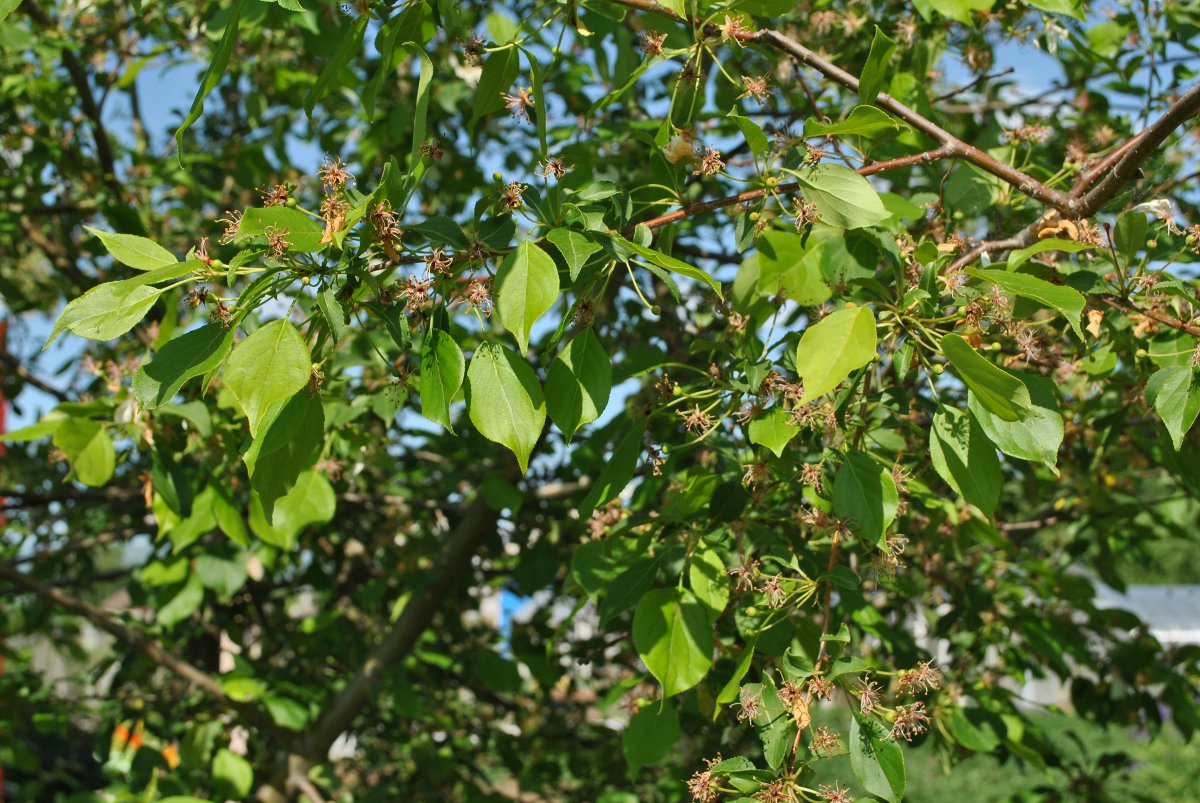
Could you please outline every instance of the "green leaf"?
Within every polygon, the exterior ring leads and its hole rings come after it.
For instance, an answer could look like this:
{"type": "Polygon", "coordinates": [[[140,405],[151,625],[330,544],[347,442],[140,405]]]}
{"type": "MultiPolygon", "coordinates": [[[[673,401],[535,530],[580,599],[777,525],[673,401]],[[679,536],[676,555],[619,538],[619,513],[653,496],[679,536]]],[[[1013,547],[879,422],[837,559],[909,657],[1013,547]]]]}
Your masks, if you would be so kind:
{"type": "Polygon", "coordinates": [[[0,22],[2,22],[21,4],[21,0],[0,0],[0,22]]]}
{"type": "Polygon", "coordinates": [[[804,196],[816,206],[821,220],[829,225],[847,229],[853,229],[872,226],[890,218],[891,214],[884,206],[878,194],[866,179],[853,170],[843,165],[822,163],[814,166],[806,171],[795,173],[803,189],[804,196]]]}
{"type": "Polygon", "coordinates": [[[189,379],[208,373],[217,367],[231,346],[234,332],[233,328],[224,328],[216,324],[207,324],[184,334],[166,343],[150,362],[143,363],[135,374],[132,383],[133,392],[141,404],[148,409],[155,409],[170,401],[189,379]]]}
{"type": "Polygon", "coordinates": [[[68,330],[81,337],[96,340],[111,340],[129,331],[141,320],[163,291],[151,285],[178,278],[189,273],[201,264],[197,261],[188,261],[159,268],[128,279],[98,285],[67,304],[56,321],[43,349],[49,346],[62,331],[68,330]]]}
{"type": "Polygon", "coordinates": [[[902,803],[906,784],[906,776],[903,751],[900,746],[888,738],[889,734],[885,727],[876,720],[855,714],[851,724],[848,747],[853,772],[869,793],[892,803],[902,803]]]}
{"type": "Polygon", "coordinates": [[[847,307],[832,313],[806,329],[798,344],[795,365],[804,387],[804,394],[799,403],[803,404],[832,390],[854,371],[871,362],[876,356],[876,324],[872,311],[866,307],[847,307]]]}
{"type": "Polygon", "coordinates": [[[273,206],[262,208],[254,207],[246,209],[239,225],[237,241],[242,242],[255,237],[265,237],[268,229],[286,232],[283,239],[288,245],[288,251],[309,253],[322,250],[325,246],[320,242],[324,236],[324,229],[321,223],[297,209],[284,206],[273,206]]]}
{"type": "Polygon", "coordinates": [[[689,568],[689,584],[696,597],[706,608],[712,621],[716,620],[724,610],[728,602],[730,594],[730,581],[723,558],[718,550],[708,547],[694,555],[689,568]]]}
{"type": "Polygon", "coordinates": [[[233,753],[229,749],[221,748],[213,759],[212,777],[218,793],[228,798],[244,800],[249,798],[253,785],[254,774],[251,764],[243,757],[233,753]]]}
{"type": "Polygon", "coordinates": [[[899,506],[899,495],[890,471],[863,452],[849,452],[835,475],[832,494],[833,508],[838,516],[856,523],[856,533],[868,540],[883,543],[885,531],[894,519],[899,506]]]}
{"type": "MultiPolygon", "coordinates": [[[[519,51],[514,47],[508,47],[502,50],[490,53],[484,63],[472,105],[472,113],[468,125],[468,135],[473,137],[478,122],[484,117],[504,108],[502,95],[510,92],[519,72],[519,51]]],[[[542,103],[545,99],[535,98],[536,102],[542,103]]]]}
{"type": "Polygon", "coordinates": [[[719,711],[719,707],[732,702],[737,699],[741,682],[749,671],[755,652],[758,636],[753,636],[746,642],[733,674],[717,695],[715,702],[717,708],[714,712],[714,720],[719,711]]]}
{"type": "Polygon", "coordinates": [[[155,622],[165,628],[170,628],[192,615],[199,607],[203,601],[204,589],[198,575],[192,572],[183,586],[172,598],[156,611],[155,622]]]}
{"type": "Polygon", "coordinates": [[[545,391],[549,416],[564,434],[568,443],[581,425],[595,421],[606,408],[612,386],[612,368],[610,359],[590,326],[580,331],[555,358],[547,375],[545,391]]]}
{"type": "Polygon", "coordinates": [[[1082,8],[1082,3],[1078,0],[1026,0],[1028,5],[1050,13],[1062,14],[1070,16],[1080,20],[1086,20],[1086,15],[1082,8]]]}
{"type": "Polygon", "coordinates": [[[987,437],[1005,454],[1021,459],[1042,462],[1052,469],[1056,468],[1058,451],[1062,443],[1064,435],[1063,420],[1058,407],[1053,384],[1045,378],[1015,372],[1030,393],[1032,414],[1027,418],[1017,421],[1006,421],[984,407],[974,393],[968,391],[968,408],[987,437]]]}
{"type": "Polygon", "coordinates": [[[251,434],[256,436],[260,425],[266,417],[271,405],[289,399],[307,385],[311,374],[311,355],[300,334],[290,322],[280,319],[262,326],[234,349],[224,375],[225,385],[235,397],[249,421],[251,434]]]}
{"type": "Polygon", "coordinates": [[[759,16],[768,17],[778,17],[793,11],[797,8],[795,0],[736,0],[729,7],[759,16]]]}
{"type": "Polygon", "coordinates": [[[1033,256],[1048,251],[1060,251],[1070,253],[1076,253],[1094,248],[1092,244],[1055,238],[1048,238],[1039,241],[1027,247],[1011,251],[1008,256],[1006,269],[1011,272],[1016,270],[1033,256]]]}
{"type": "Polygon", "coordinates": [[[345,329],[345,312],[337,300],[335,291],[330,286],[317,294],[316,302],[328,326],[332,339],[335,343],[341,339],[345,329]]]}
{"type": "Polygon", "coordinates": [[[934,417],[930,441],[930,459],[937,473],[967,502],[979,508],[989,518],[993,517],[1000,493],[1002,480],[999,461],[993,445],[970,413],[943,407],[934,417]]]}
{"type": "Polygon", "coordinates": [[[67,456],[75,479],[82,484],[93,487],[101,487],[109,481],[115,469],[115,449],[106,428],[101,422],[80,418],[66,418],[54,429],[53,444],[67,456]]]}
{"type": "Polygon", "coordinates": [[[630,769],[630,777],[636,777],[642,767],[660,763],[668,754],[681,735],[679,720],[674,706],[664,700],[646,705],[633,716],[623,736],[623,752],[630,769]]]}
{"type": "Polygon", "coordinates": [[[818,237],[803,238],[795,234],[774,230],[767,230],[759,237],[757,258],[759,270],[758,294],[773,296],[782,291],[787,293],[787,298],[802,306],[818,306],[830,297],[831,292],[823,277],[820,265],[826,240],[818,237]]]}
{"type": "Polygon", "coordinates": [[[722,292],[721,284],[706,272],[672,257],[650,248],[628,240],[618,235],[613,235],[611,239],[637,254],[656,266],[676,274],[703,282],[718,294],[722,292]]]}
{"type": "Polygon", "coordinates": [[[944,336],[942,343],[943,352],[954,368],[956,372],[983,406],[1004,421],[1017,421],[1033,416],[1032,404],[1028,390],[1019,379],[982,356],[959,335],[951,333],[944,336]]]}
{"type": "Polygon", "coordinates": [[[1085,340],[1080,320],[1086,303],[1084,296],[1072,288],[1053,284],[1042,279],[1027,274],[986,269],[976,270],[969,269],[965,271],[970,275],[996,285],[1007,292],[1031,299],[1047,306],[1063,314],[1081,341],[1085,340]]]}
{"type": "Polygon", "coordinates": [[[893,134],[903,130],[908,126],[880,109],[871,105],[858,105],[842,121],[831,123],[823,123],[814,118],[805,119],[804,132],[805,137],[826,136],[839,136],[858,135],[870,138],[885,134],[893,134]]]}
{"type": "Polygon", "coordinates": [[[1113,243],[1115,250],[1129,262],[1135,260],[1138,253],[1147,246],[1149,225],[1146,214],[1139,210],[1130,210],[1118,216],[1113,233],[1113,243]]]}
{"type": "Polygon", "coordinates": [[[748,428],[750,442],[768,448],[778,457],[782,456],[783,451],[787,444],[799,433],[800,428],[789,422],[789,414],[780,407],[776,407],[770,413],[758,417],[751,421],[748,428]]]}
{"type": "Polygon", "coordinates": [[[513,351],[494,344],[481,343],[474,353],[467,373],[466,394],[470,419],[483,436],[510,449],[517,458],[523,473],[527,471],[529,458],[541,434],[546,418],[546,408],[542,390],[531,367],[513,351]]]}
{"type": "Polygon", "coordinates": [[[933,9],[948,18],[964,24],[970,24],[972,20],[971,13],[990,10],[994,4],[996,0],[919,0],[915,4],[919,12],[928,20],[928,9],[933,9]]]}
{"type": "Polygon", "coordinates": [[[263,699],[263,704],[275,724],[288,730],[300,732],[306,728],[311,719],[309,711],[304,705],[290,698],[281,696],[272,695],[263,699]]]}
{"type": "Polygon", "coordinates": [[[691,688],[700,682],[708,672],[712,659],[713,642],[712,629],[706,609],[690,591],[677,589],[656,589],[645,594],[639,603],[634,616],[632,632],[634,646],[651,673],[663,687],[664,697],[669,697],[691,688]]]}
{"type": "Polygon", "coordinates": [[[175,133],[176,147],[180,165],[182,166],[183,138],[187,129],[198,120],[203,112],[205,98],[220,82],[224,74],[236,43],[241,12],[244,4],[244,0],[234,0],[231,14],[212,58],[201,81],[189,113],[175,133]]]}
{"type": "Polygon", "coordinates": [[[361,50],[366,29],[371,15],[363,14],[352,27],[345,29],[337,49],[320,73],[304,99],[303,104],[307,116],[311,118],[314,107],[334,86],[334,82],[361,50]]]}
{"type": "Polygon", "coordinates": [[[561,228],[557,228],[550,231],[545,237],[559,250],[567,264],[570,276],[573,281],[577,279],[580,271],[591,255],[603,249],[602,247],[588,239],[581,234],[572,230],[561,228]]]}
{"type": "Polygon", "coordinates": [[[738,126],[753,154],[762,155],[769,151],[771,147],[770,141],[759,125],[749,118],[739,115],[736,108],[725,115],[738,126]]]}
{"type": "Polygon", "coordinates": [[[321,473],[314,471],[306,471],[299,476],[290,491],[276,502],[273,515],[268,522],[256,495],[251,497],[250,524],[254,534],[267,543],[288,552],[294,547],[296,535],[307,525],[330,522],[336,511],[336,496],[328,479],[321,473]]]}
{"type": "Polygon", "coordinates": [[[275,502],[291,489],[302,471],[307,470],[317,460],[324,442],[324,411],[319,396],[302,389],[287,401],[269,423],[265,422],[243,458],[248,470],[252,488],[256,493],[266,519],[270,520],[273,515],[275,502]]]}
{"type": "Polygon", "coordinates": [[[770,676],[766,676],[766,683],[746,684],[741,691],[741,696],[756,696],[760,698],[759,710],[753,722],[763,747],[763,754],[767,764],[772,769],[777,769],[782,766],[788,755],[796,733],[795,721],[788,706],[779,698],[778,691],[770,676]]]}
{"type": "Polygon", "coordinates": [[[450,334],[441,328],[432,328],[425,340],[422,351],[419,384],[422,415],[452,432],[449,409],[452,399],[462,386],[465,375],[465,359],[459,346],[450,334]]]}
{"type": "Polygon", "coordinates": [[[171,252],[148,238],[132,235],[108,232],[84,226],[86,230],[99,238],[107,250],[115,260],[129,267],[144,271],[152,270],[174,264],[178,261],[171,252]]]}
{"type": "Polygon", "coordinates": [[[1147,402],[1153,406],[1166,426],[1176,452],[1180,449],[1183,439],[1194,423],[1200,410],[1200,391],[1195,380],[1195,370],[1189,365],[1163,367],[1155,372],[1147,382],[1145,394],[1147,402]]]}
{"type": "Polygon", "coordinates": [[[424,142],[426,137],[428,110],[431,94],[431,87],[434,69],[431,61],[421,46],[412,42],[408,42],[403,45],[417,60],[420,67],[413,124],[414,128],[412,146],[410,152],[410,170],[415,170],[420,161],[420,147],[424,142]]]}
{"type": "Polygon", "coordinates": [[[648,590],[657,576],[660,562],[658,558],[644,557],[636,560],[624,571],[614,577],[606,586],[598,611],[602,627],[606,627],[612,619],[635,605],[648,590]]]}
{"type": "Polygon", "coordinates": [[[604,464],[599,476],[580,505],[579,512],[582,519],[589,517],[594,508],[606,504],[620,494],[631,480],[636,469],[638,458],[642,450],[642,440],[645,430],[646,423],[644,419],[630,427],[610,457],[604,464]]]}
{"type": "Polygon", "coordinates": [[[501,322],[516,338],[522,355],[527,354],[529,336],[535,322],[552,307],[560,294],[558,271],[552,258],[539,247],[527,240],[521,242],[505,259],[497,271],[494,283],[495,307],[501,322]]]}
{"type": "Polygon", "coordinates": [[[897,47],[897,43],[883,33],[877,25],[868,56],[860,77],[858,91],[861,104],[873,104],[884,85],[889,79],[888,64],[897,47]]]}

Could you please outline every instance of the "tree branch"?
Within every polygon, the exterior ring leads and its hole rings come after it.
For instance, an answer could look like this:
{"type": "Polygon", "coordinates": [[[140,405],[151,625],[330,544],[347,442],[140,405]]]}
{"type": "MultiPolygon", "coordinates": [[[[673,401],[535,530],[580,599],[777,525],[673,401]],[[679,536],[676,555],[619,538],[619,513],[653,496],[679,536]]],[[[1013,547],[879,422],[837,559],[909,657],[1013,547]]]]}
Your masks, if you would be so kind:
{"type": "MultiPolygon", "coordinates": [[[[83,112],[89,118],[96,148],[96,154],[102,168],[104,181],[114,196],[114,203],[120,203],[123,198],[123,189],[117,177],[115,162],[110,139],[102,119],[101,111],[92,92],[86,71],[74,52],[69,48],[63,48],[61,52],[63,65],[77,90],[83,112]]],[[[25,0],[21,8],[43,31],[59,31],[59,25],[33,0],[25,0]]]]}
{"type": "Polygon", "coordinates": [[[311,762],[322,761],[336,738],[351,726],[355,718],[370,699],[371,693],[386,671],[408,655],[432,620],[450,590],[469,568],[471,559],[485,538],[496,531],[498,513],[489,507],[481,493],[471,505],[449,538],[425,588],[412,596],[400,617],[356,673],[339,693],[333,697],[307,735],[302,740],[296,753],[311,762]]]}
{"type": "Polygon", "coordinates": [[[7,562],[0,562],[0,577],[9,581],[20,588],[87,620],[116,639],[140,652],[156,664],[165,668],[195,689],[206,693],[227,707],[236,711],[261,727],[276,730],[274,724],[256,707],[230,699],[216,680],[206,673],[183,659],[169,652],[158,642],[123,625],[104,610],[38,580],[7,562]]]}
{"type": "Polygon", "coordinates": [[[1101,172],[1105,175],[1095,185],[1082,183],[1083,176],[1070,193],[1069,212],[1075,217],[1087,217],[1098,211],[1126,184],[1135,178],[1141,166],[1177,128],[1200,112],[1200,84],[1181,95],[1162,116],[1108,157],[1095,169],[1090,181],[1094,182],[1101,172]]]}

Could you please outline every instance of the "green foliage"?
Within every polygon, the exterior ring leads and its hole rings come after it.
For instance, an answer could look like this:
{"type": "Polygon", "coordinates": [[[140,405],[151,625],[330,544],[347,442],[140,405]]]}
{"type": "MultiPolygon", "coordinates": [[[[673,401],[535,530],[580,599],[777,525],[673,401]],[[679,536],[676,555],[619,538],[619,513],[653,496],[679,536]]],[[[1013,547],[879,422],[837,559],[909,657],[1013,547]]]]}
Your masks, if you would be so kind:
{"type": "Polygon", "coordinates": [[[15,800],[399,799],[744,800],[1136,799],[1149,779],[1180,800],[1195,793],[1162,765],[1194,763],[1200,651],[1167,641],[1126,611],[1097,608],[1094,584],[1196,579],[1194,520],[1200,512],[1197,280],[1195,149],[1200,18],[1189,4],[1117,5],[1099,17],[1074,0],[822,2],[378,2],[92,3],[0,2],[1,288],[9,315],[2,388],[18,422],[0,462],[3,657],[0,763],[15,800]],[[1045,677],[1060,680],[1072,717],[1034,714],[1011,690],[1045,677]]]}

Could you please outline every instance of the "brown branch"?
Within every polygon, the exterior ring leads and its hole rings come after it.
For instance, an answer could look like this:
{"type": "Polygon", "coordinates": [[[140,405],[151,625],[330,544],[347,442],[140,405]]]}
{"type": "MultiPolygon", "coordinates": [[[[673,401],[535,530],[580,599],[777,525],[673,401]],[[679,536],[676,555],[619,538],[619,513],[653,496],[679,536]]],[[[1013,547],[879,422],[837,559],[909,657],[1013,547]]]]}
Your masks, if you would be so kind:
{"type": "Polygon", "coordinates": [[[1142,315],[1152,320],[1196,337],[1200,337],[1200,326],[1190,322],[1184,321],[1169,314],[1153,309],[1143,309],[1129,301],[1113,295],[1100,296],[1101,301],[1111,308],[1130,313],[1142,315]]]}
{"type": "Polygon", "coordinates": [[[1098,211],[1124,186],[1136,177],[1142,165],[1175,130],[1200,112],[1200,84],[1181,95],[1162,116],[1103,161],[1097,170],[1102,167],[1103,177],[1095,184],[1076,184],[1070,194],[1068,212],[1077,217],[1087,217],[1098,211]]]}
{"type": "Polygon", "coordinates": [[[400,617],[356,673],[325,707],[321,715],[300,743],[297,754],[309,761],[321,761],[337,737],[351,726],[354,720],[369,700],[372,691],[387,670],[401,661],[411,652],[452,588],[469,568],[471,559],[485,538],[496,531],[498,514],[490,508],[480,494],[468,510],[448,540],[426,587],[412,596],[400,617]]]}
{"type": "MultiPolygon", "coordinates": [[[[729,206],[760,199],[772,193],[783,193],[794,192],[801,189],[801,184],[797,182],[788,182],[769,189],[759,189],[746,191],[733,196],[690,203],[673,212],[645,221],[641,224],[653,229],[699,214],[729,206]]],[[[931,150],[904,157],[863,165],[855,171],[865,176],[889,170],[929,163],[952,155],[945,146],[931,150]]]]}
{"type": "Polygon", "coordinates": [[[1036,239],[1036,233],[1039,227],[1040,221],[1029,226],[1016,235],[1007,238],[984,241],[975,246],[951,263],[949,271],[959,270],[971,264],[985,253],[991,253],[1015,250],[1032,244],[1036,239]]]}
{"type": "Polygon", "coordinates": [[[936,103],[954,98],[956,96],[971,90],[988,80],[999,78],[1014,72],[1015,68],[1011,67],[1007,67],[995,73],[981,75],[969,83],[933,98],[931,102],[936,103]]]}
{"type": "MultiPolygon", "coordinates": [[[[69,395],[31,373],[16,357],[6,351],[0,350],[0,360],[25,384],[35,388],[55,398],[62,403],[71,400],[69,395]]],[[[0,371],[0,376],[4,372],[0,371]]]]}

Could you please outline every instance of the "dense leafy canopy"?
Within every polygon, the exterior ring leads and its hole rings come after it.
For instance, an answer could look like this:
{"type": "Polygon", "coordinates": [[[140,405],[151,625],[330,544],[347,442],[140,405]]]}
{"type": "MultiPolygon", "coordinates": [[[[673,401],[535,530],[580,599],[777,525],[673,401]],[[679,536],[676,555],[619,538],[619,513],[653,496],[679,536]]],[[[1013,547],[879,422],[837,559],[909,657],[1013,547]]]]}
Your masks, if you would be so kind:
{"type": "Polygon", "coordinates": [[[25,428],[9,433],[0,470],[7,525],[0,543],[1,766],[15,799],[112,800],[789,800],[914,799],[909,742],[936,750],[947,766],[980,752],[1045,770],[1045,800],[1120,795],[1116,757],[1085,767],[1020,700],[1027,680],[1057,676],[1078,716],[1123,728],[1196,730],[1198,650],[1162,644],[1129,613],[1096,605],[1095,583],[1117,586],[1160,545],[1186,543],[1200,512],[1200,340],[1196,171],[1200,10],[1195,3],[1084,4],[1075,0],[653,0],[94,2],[0,0],[0,284],[11,318],[3,388],[25,428]]]}

